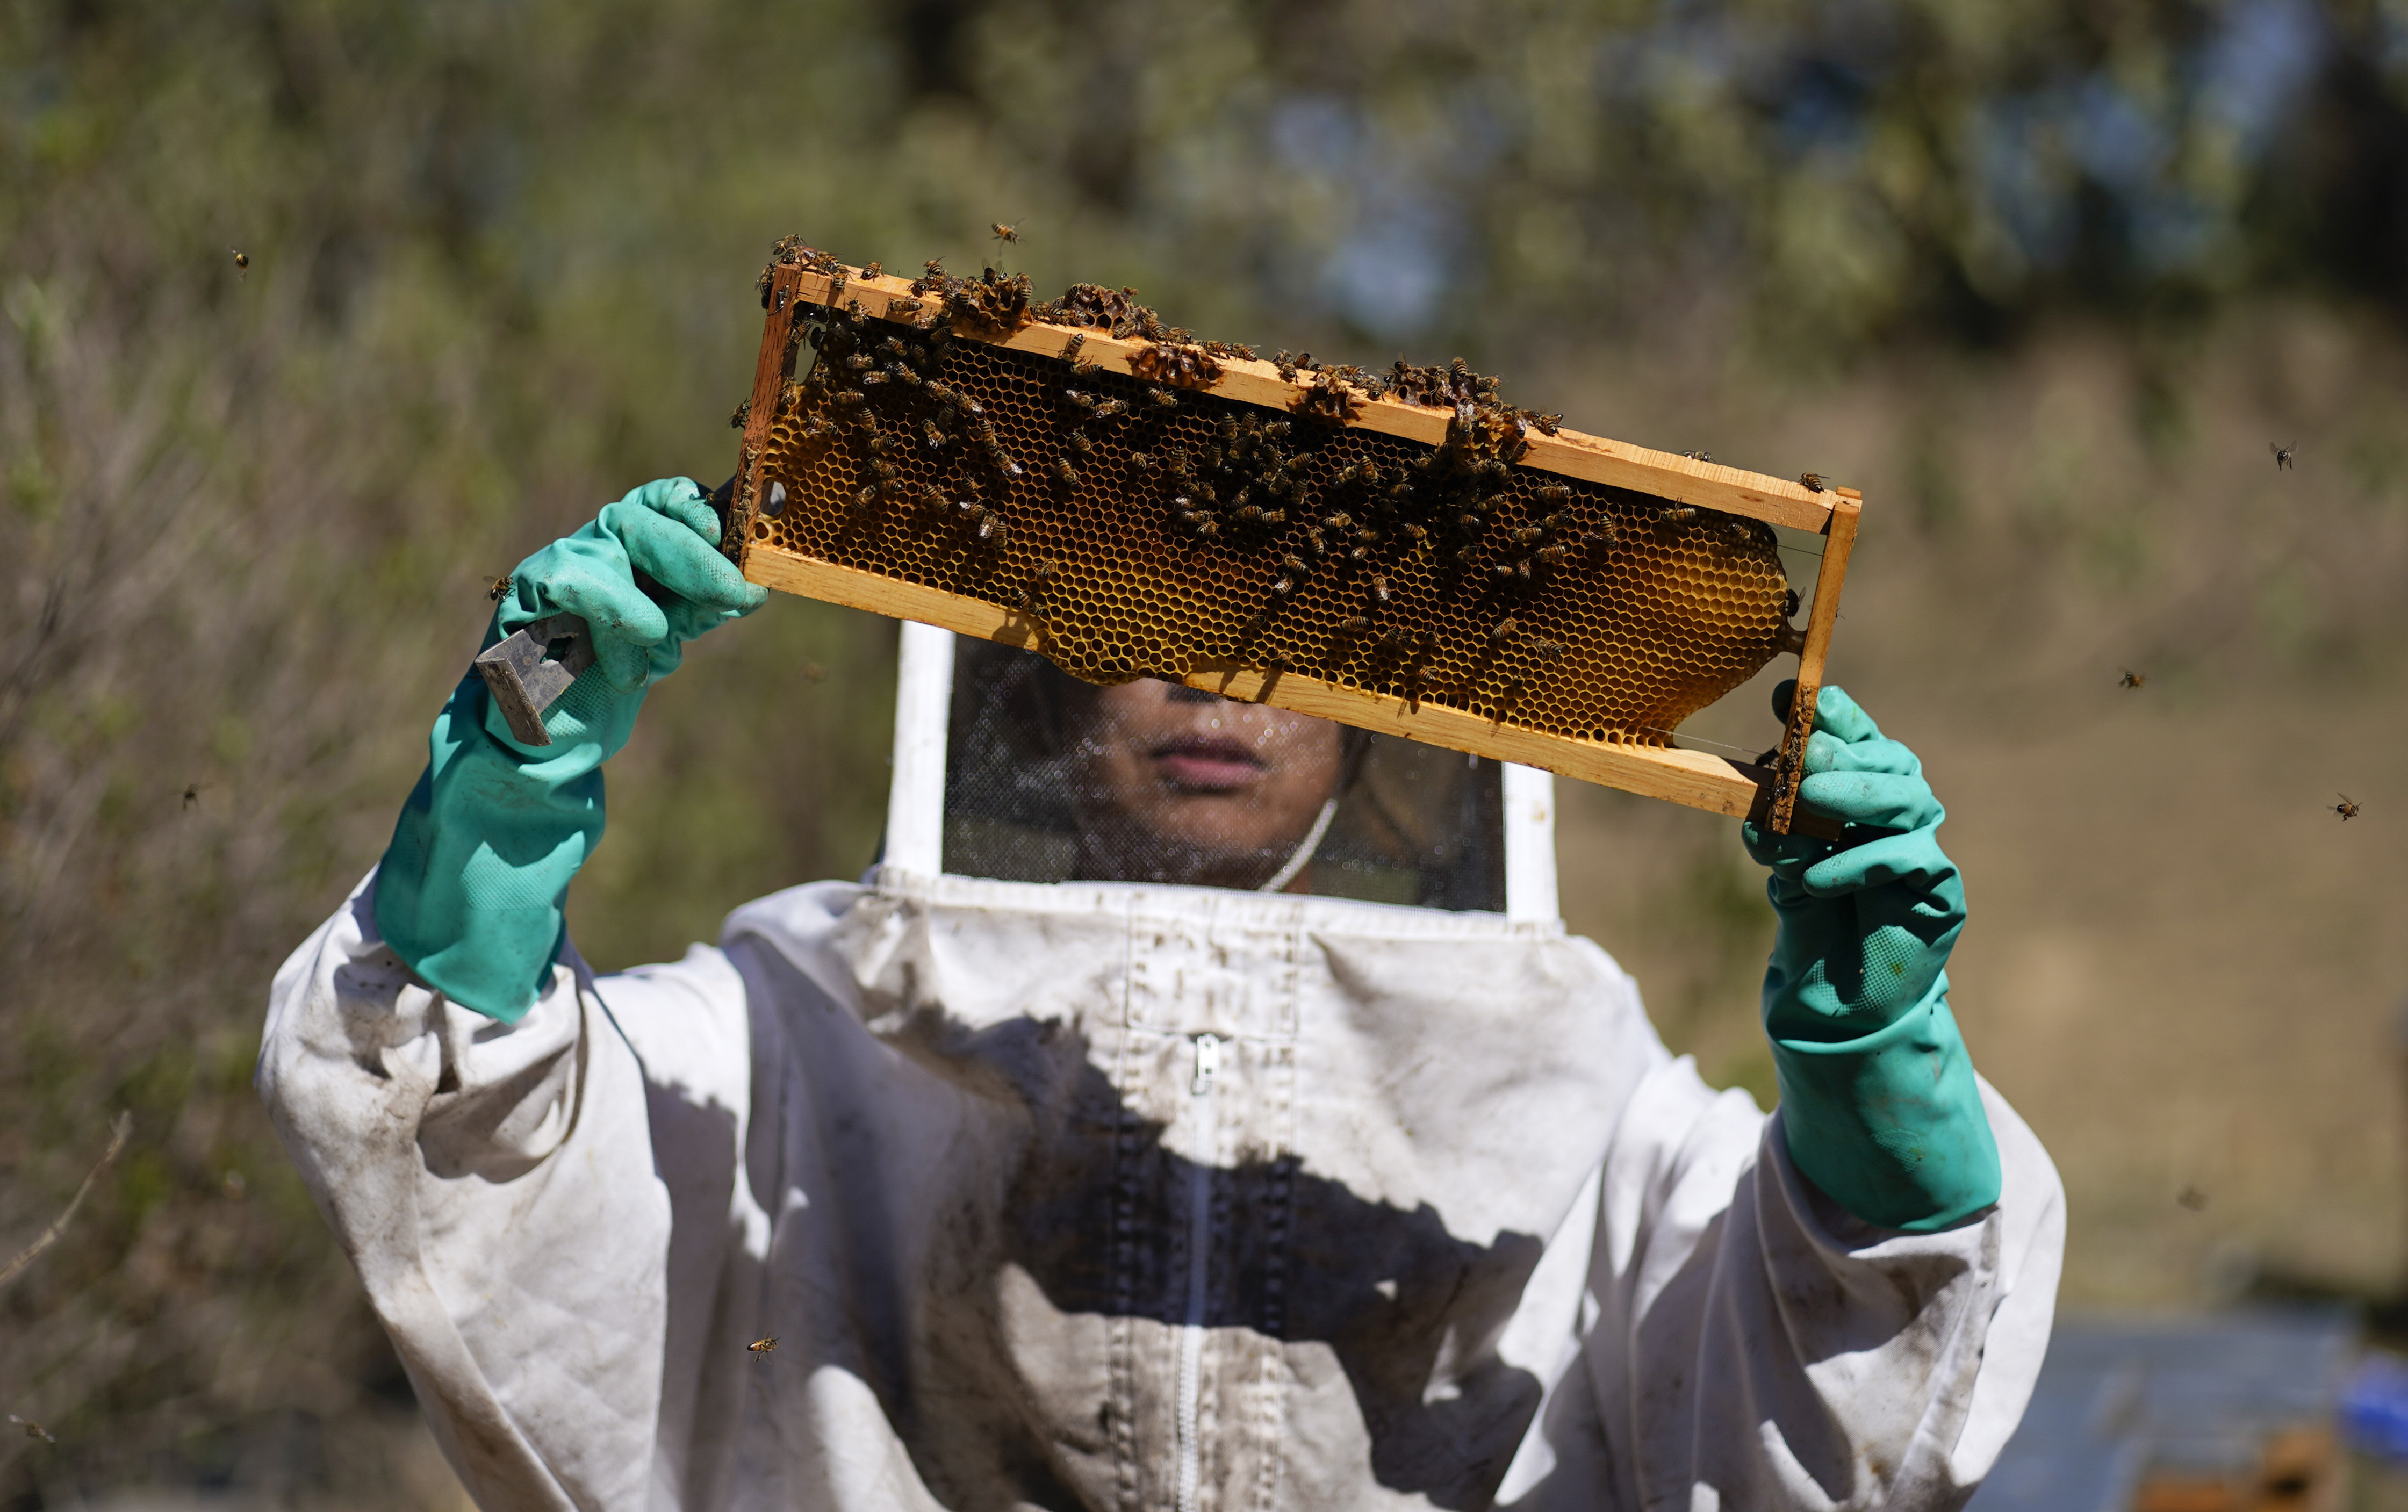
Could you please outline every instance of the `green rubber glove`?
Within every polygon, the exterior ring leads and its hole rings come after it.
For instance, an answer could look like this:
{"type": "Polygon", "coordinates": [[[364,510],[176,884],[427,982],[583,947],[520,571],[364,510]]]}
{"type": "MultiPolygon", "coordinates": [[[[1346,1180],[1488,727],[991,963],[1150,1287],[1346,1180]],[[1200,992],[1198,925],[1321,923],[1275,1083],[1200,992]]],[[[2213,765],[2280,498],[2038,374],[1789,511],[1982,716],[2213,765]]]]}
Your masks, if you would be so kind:
{"type": "MultiPolygon", "coordinates": [[[[1774,1052],[1788,1152],[1799,1170],[1840,1205],[1870,1223],[1915,1233],[1945,1228],[1996,1203],[2000,1187],[2000,1161],[1968,1055],[1947,1004],[1946,960],[1967,917],[1961,880],[1935,837],[1944,814],[1912,751],[1890,738],[1841,690],[1821,689],[1799,789],[1800,802],[1846,823],[1842,841],[1770,834],[1749,822],[1742,831],[1751,855],[1772,870],[1768,892],[1781,922],[1763,989],[1763,1016],[1774,1052]]],[[[1784,681],[1774,692],[1775,712],[1785,720],[1797,685],[1784,681]]]]}
{"type": "Polygon", "coordinates": [[[597,519],[523,562],[485,638],[488,648],[523,625],[565,610],[586,620],[597,657],[544,716],[550,746],[521,746],[473,669],[461,679],[432,729],[429,763],[403,809],[377,877],[374,914],[381,935],[422,978],[454,1001],[505,1022],[516,1021],[533,1005],[561,943],[566,888],[604,831],[603,762],[625,744],[649,685],[677,669],[685,641],[759,606],[767,592],[747,582],[716,549],[721,527],[701,489],[688,478],[652,482],[604,507],[597,519]]]}

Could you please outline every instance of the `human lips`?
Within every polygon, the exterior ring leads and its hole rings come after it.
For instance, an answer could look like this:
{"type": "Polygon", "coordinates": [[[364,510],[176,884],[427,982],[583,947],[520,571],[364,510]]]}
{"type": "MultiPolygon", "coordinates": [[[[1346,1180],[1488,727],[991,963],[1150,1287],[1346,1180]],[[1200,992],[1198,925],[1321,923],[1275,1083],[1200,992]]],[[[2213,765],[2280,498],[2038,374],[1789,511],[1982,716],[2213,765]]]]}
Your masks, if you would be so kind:
{"type": "Polygon", "coordinates": [[[1173,786],[1189,789],[1223,791],[1248,786],[1256,779],[1266,765],[1246,743],[1226,736],[1189,735],[1161,742],[1148,753],[1173,786]]]}

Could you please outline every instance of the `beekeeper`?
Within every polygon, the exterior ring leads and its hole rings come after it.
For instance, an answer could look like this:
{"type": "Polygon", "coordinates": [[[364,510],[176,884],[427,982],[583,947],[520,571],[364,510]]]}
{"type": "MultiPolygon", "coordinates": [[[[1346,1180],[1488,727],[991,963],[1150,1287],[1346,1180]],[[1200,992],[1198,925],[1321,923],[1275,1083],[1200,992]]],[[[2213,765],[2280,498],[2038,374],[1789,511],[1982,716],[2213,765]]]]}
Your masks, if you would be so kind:
{"type": "Polygon", "coordinates": [[[1803,800],[1858,827],[1844,843],[1746,832],[1780,919],[1762,1003],[1783,1098],[1770,1117],[1664,1049],[1627,976],[1555,919],[1547,834],[1525,777],[1506,816],[1497,766],[1152,682],[1096,691],[1002,650],[944,683],[937,633],[910,630],[886,857],[866,881],[804,885],[748,905],[681,961],[596,978],[563,932],[565,890],[603,830],[602,766],[686,641],[762,601],[720,555],[702,492],[680,478],[644,486],[520,566],[494,635],[566,609],[590,625],[598,658],[548,715],[549,746],[517,743],[473,675],[452,694],[383,862],[277,976],[257,1080],[295,1162],[354,1262],[451,1462],[486,1508],[1943,1508],[1968,1496],[2016,1424],[2044,1352],[2062,1248],[2063,1195],[2034,1134],[1972,1071],[1948,1008],[1943,966],[1966,912],[1917,760],[1835,689],[1820,695],[1803,800]]]}

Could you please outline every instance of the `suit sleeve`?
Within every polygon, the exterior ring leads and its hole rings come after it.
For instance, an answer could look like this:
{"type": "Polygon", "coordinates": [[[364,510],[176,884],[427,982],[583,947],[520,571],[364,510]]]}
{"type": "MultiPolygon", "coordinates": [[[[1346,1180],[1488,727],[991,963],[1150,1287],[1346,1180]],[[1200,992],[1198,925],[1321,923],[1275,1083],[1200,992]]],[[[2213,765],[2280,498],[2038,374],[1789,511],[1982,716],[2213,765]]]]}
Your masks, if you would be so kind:
{"type": "Polygon", "coordinates": [[[1941,1232],[1910,1234],[1860,1221],[1813,1188],[1790,1162],[1778,1111],[1767,1119],[1743,1091],[1713,1092],[1684,1057],[1652,1074],[1621,1120],[1605,1165],[1590,1286],[1597,1318],[1584,1346],[1580,1396],[1593,1405],[1613,1505],[1652,1509],[1956,1507],[1971,1496],[2019,1421],[2045,1352],[2062,1253],[2065,1203],[2057,1174],[2036,1137],[1986,1081],[1980,1093],[2000,1149],[2003,1185],[1997,1204],[1941,1232]]]}
{"type": "Polygon", "coordinates": [[[695,1430],[695,1406],[712,1402],[713,1332],[739,1334],[751,1318],[725,1291],[752,1245],[738,1193],[746,1083],[741,987],[713,950],[643,977],[609,978],[601,990],[572,949],[565,949],[525,1015],[509,1025],[448,1001],[415,977],[375,930],[372,876],[277,974],[256,1080],[283,1141],[356,1269],[448,1459],[483,1507],[620,1509],[681,1505],[694,1480],[723,1481],[724,1445],[695,1430]],[[685,1020],[682,1035],[657,1034],[666,1066],[654,1069],[608,1005],[623,982],[630,1017],[655,1027],[672,1012],[685,1020]]]}

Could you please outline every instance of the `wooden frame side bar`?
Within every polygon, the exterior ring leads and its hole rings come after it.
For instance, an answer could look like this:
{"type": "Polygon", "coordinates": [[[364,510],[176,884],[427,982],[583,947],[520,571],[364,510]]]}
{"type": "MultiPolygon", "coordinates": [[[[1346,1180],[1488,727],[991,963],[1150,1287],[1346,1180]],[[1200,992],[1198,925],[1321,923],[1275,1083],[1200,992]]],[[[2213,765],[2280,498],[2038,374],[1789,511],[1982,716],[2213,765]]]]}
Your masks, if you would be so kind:
{"type": "MultiPolygon", "coordinates": [[[[1817,534],[1824,532],[1839,496],[1834,491],[1812,492],[1801,484],[1565,430],[1553,437],[1533,432],[1521,465],[1817,534]]],[[[1111,372],[1130,373],[1130,358],[1152,345],[1145,340],[1116,338],[1094,329],[1036,323],[992,344],[1057,359],[1074,336],[1083,336],[1078,356],[1111,372]]],[[[1239,401],[1284,410],[1293,408],[1310,386],[1282,379],[1274,364],[1219,358],[1222,375],[1208,391],[1239,401]]],[[[1451,416],[1447,411],[1384,398],[1362,401],[1353,426],[1433,445],[1444,442],[1451,416]]],[[[937,294],[913,294],[909,280],[883,275],[869,279],[848,268],[838,300],[859,299],[865,314],[904,321],[941,303],[937,294]]],[[[773,290],[792,279],[798,300],[826,306],[837,284],[831,277],[781,265],[773,290]]],[[[765,335],[765,372],[770,347],[765,335]]]]}
{"type": "Polygon", "coordinates": [[[1812,734],[1815,705],[1824,675],[1830,639],[1838,616],[1841,594],[1861,508],[1861,494],[1851,489],[1840,489],[1830,516],[1797,678],[1797,686],[1780,752],[1774,766],[1770,824],[1774,833],[1789,834],[1798,820],[1796,806],[1807,741],[1812,734]]]}
{"type": "Polygon", "coordinates": [[[776,416],[779,397],[793,370],[795,356],[794,323],[802,270],[782,264],[774,269],[766,305],[765,329],[743,428],[743,438],[734,487],[723,519],[722,552],[740,565],[751,544],[752,521],[757,517],[761,466],[768,430],[776,416]]]}
{"type": "MultiPolygon", "coordinates": [[[[1199,667],[1183,682],[1227,697],[1261,703],[1420,742],[1512,763],[1733,817],[1763,816],[1771,795],[1771,773],[1696,750],[1579,740],[1521,729],[1434,703],[1421,704],[1291,673],[1269,672],[1231,664],[1199,667]]],[[[1047,639],[1043,619],[938,589],[829,563],[755,543],[743,563],[747,579],[778,590],[1039,651],[1047,639]]]]}

